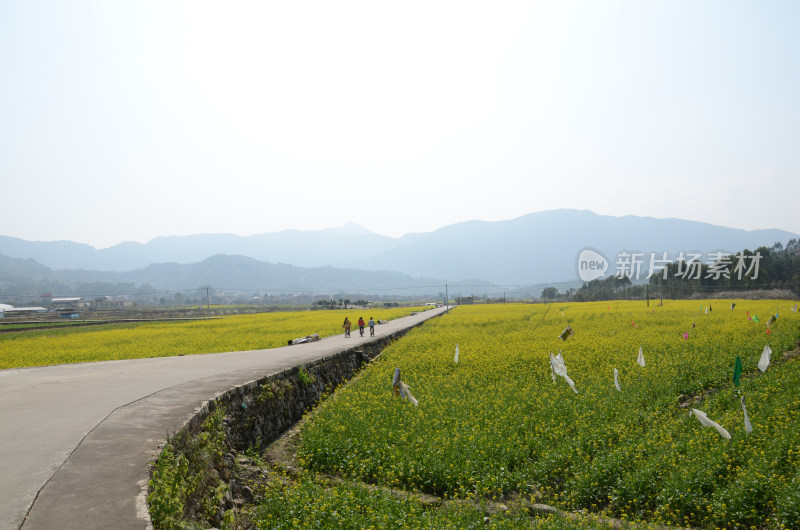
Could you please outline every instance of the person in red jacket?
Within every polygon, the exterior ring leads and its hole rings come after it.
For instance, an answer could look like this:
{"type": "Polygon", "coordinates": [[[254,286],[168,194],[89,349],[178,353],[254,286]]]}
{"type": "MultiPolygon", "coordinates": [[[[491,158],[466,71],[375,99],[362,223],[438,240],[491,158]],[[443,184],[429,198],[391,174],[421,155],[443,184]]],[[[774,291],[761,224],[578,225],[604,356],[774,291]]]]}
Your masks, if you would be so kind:
{"type": "Polygon", "coordinates": [[[364,332],[365,322],[363,319],[363,317],[359,317],[358,324],[361,338],[362,337],[364,336],[364,332]]]}

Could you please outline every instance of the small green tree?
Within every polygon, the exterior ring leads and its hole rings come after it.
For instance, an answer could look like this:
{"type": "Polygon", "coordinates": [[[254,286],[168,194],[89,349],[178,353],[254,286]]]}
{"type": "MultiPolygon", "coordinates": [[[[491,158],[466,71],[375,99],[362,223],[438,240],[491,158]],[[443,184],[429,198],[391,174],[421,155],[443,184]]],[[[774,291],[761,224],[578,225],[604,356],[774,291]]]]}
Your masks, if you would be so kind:
{"type": "Polygon", "coordinates": [[[559,296],[559,292],[557,288],[553,287],[547,287],[542,290],[541,297],[544,299],[554,299],[558,297],[559,296]]]}

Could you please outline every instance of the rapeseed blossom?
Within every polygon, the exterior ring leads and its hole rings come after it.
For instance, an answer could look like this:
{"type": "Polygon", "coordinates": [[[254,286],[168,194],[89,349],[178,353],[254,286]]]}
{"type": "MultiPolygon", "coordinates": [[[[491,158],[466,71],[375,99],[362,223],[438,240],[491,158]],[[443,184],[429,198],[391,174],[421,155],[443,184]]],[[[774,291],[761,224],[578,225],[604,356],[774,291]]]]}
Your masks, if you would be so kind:
{"type": "MultiPolygon", "coordinates": [[[[799,527],[800,455],[795,441],[800,438],[800,364],[774,361],[766,374],[757,367],[766,340],[762,327],[740,315],[774,309],[775,301],[736,300],[727,312],[710,312],[697,322],[697,306],[692,302],[671,301],[654,310],[641,301],[620,302],[617,312],[606,311],[600,303],[564,303],[548,314],[546,306],[517,304],[463,306],[414,330],[386,350],[358,380],[338,391],[335,399],[322,405],[302,432],[301,455],[309,470],[399,489],[457,499],[499,499],[520,496],[559,507],[654,524],[731,527],[799,527]],[[411,407],[393,398],[389,386],[393,367],[402,365],[403,379],[415,388],[420,407],[411,407]],[[568,385],[552,385],[554,350],[569,360],[569,376],[581,393],[576,395],[568,385]],[[728,428],[728,441],[687,415],[694,407],[728,428]],[[739,388],[733,385],[730,370],[739,355],[743,367],[739,388]],[[455,364],[452,355],[454,343],[471,354],[455,364]],[[742,394],[746,394],[751,432],[746,432],[742,394]],[[646,366],[628,352],[647,351],[646,366]],[[566,342],[560,337],[566,328],[577,330],[566,342]],[[617,391],[618,380],[625,380],[625,392],[617,391]],[[609,373],[615,374],[615,386],[609,385],[609,373]],[[684,339],[685,329],[692,327],[692,335],[684,339]]],[[[773,352],[789,351],[800,336],[798,314],[790,312],[775,323],[766,339],[773,352]]]]}
{"type": "MultiPolygon", "coordinates": [[[[129,359],[264,349],[287,345],[289,339],[316,333],[323,337],[341,333],[341,310],[262,313],[185,321],[169,321],[63,328],[0,334],[0,369],[110,360],[129,359]]],[[[397,318],[426,308],[382,308],[377,315],[386,320],[397,318]]]]}

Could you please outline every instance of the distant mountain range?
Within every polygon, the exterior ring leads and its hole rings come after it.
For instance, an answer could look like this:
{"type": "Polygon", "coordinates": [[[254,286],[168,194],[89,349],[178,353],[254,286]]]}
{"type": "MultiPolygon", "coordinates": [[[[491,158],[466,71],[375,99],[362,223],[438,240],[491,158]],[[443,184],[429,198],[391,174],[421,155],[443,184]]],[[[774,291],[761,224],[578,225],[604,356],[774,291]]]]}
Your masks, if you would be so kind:
{"type": "Polygon", "coordinates": [[[86,291],[100,295],[108,291],[108,286],[117,286],[116,295],[121,287],[128,293],[142,286],[171,291],[196,290],[204,285],[218,289],[246,291],[254,294],[266,291],[288,293],[308,291],[320,293],[330,291],[372,293],[386,290],[388,294],[400,294],[409,289],[414,293],[435,294],[443,290],[444,279],[416,278],[398,272],[365,271],[328,267],[308,268],[262,262],[249,257],[219,254],[191,264],[166,263],[152,264],[134,271],[96,271],[72,269],[53,270],[31,259],[13,258],[0,254],[0,296],[4,286],[16,286],[9,292],[18,292],[20,287],[29,291],[36,286],[40,291],[73,292],[72,287],[83,284],[86,291]]]}
{"type": "Polygon", "coordinates": [[[472,221],[453,224],[429,233],[414,233],[395,239],[373,233],[356,224],[348,224],[340,228],[311,231],[290,230],[247,236],[220,234],[158,237],[145,244],[126,242],[104,249],[67,241],[35,242],[0,235],[0,253],[6,257],[30,259],[55,271],[70,270],[67,276],[88,281],[139,282],[167,288],[196,288],[202,283],[259,288],[277,285],[299,289],[323,287],[315,282],[365,289],[367,278],[370,288],[422,285],[431,282],[488,282],[500,285],[520,285],[577,280],[577,256],[584,247],[602,252],[612,263],[620,251],[671,253],[751,250],[800,237],[794,233],[775,229],[747,231],[692,221],[631,216],[615,217],[577,210],[554,210],[534,213],[506,221],[472,221]]]}

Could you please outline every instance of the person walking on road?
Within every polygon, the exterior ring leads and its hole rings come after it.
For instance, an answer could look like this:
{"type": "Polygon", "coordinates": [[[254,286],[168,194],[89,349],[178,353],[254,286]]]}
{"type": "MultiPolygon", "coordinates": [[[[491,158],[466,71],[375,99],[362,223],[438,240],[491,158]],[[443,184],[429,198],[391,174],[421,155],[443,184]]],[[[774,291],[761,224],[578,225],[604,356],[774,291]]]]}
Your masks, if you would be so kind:
{"type": "Polygon", "coordinates": [[[364,336],[364,332],[365,322],[363,319],[363,317],[359,317],[358,324],[361,338],[362,337],[364,336]]]}
{"type": "Polygon", "coordinates": [[[350,337],[351,321],[350,323],[349,318],[346,317],[342,326],[345,330],[345,337],[350,337]]]}
{"type": "Polygon", "coordinates": [[[375,322],[371,316],[368,323],[370,330],[370,336],[374,336],[375,328],[375,322]]]}

